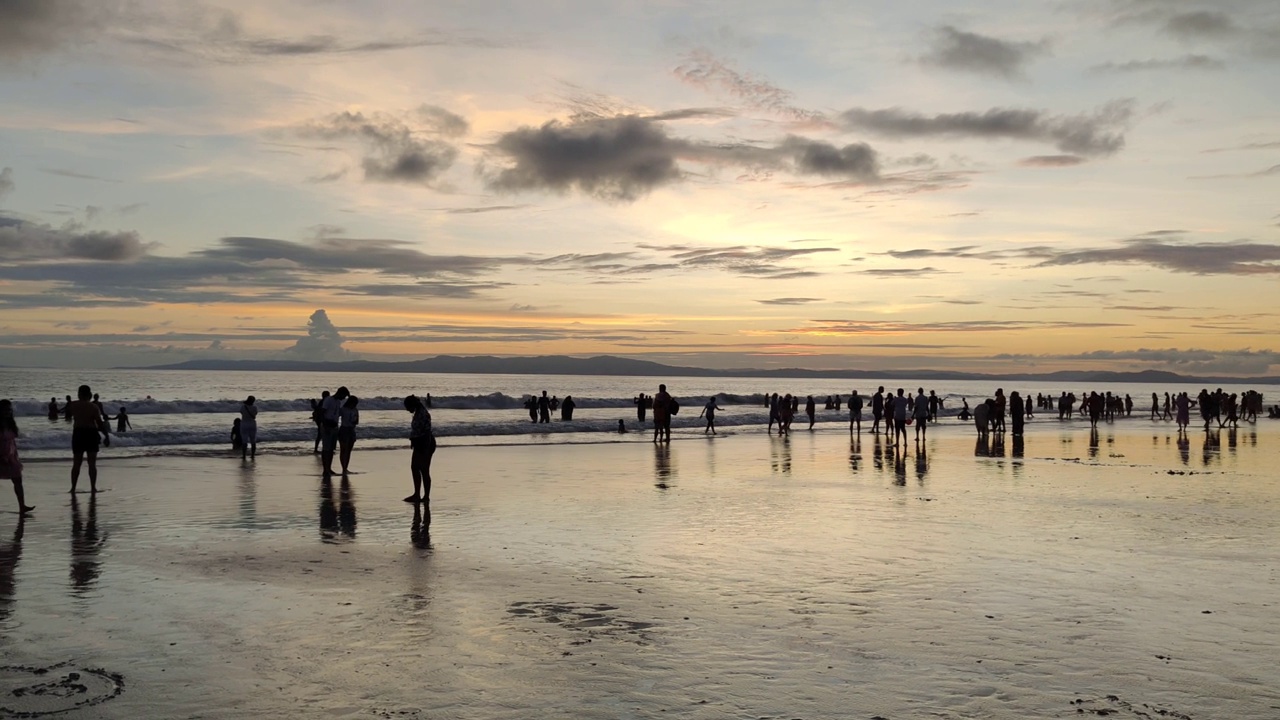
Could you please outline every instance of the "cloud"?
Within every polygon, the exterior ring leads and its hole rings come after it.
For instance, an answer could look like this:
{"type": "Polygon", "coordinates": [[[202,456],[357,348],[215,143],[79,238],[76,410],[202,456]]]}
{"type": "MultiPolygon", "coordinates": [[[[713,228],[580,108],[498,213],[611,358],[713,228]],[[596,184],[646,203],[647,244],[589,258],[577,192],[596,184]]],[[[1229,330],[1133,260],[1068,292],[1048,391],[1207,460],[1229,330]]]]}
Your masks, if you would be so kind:
{"type": "Polygon", "coordinates": [[[641,248],[668,254],[680,269],[716,269],[747,277],[766,279],[787,279],[819,276],[819,272],[780,267],[781,263],[819,253],[840,252],[836,247],[795,248],[756,246],[703,247],[687,245],[656,245],[640,244],[641,248]]]}
{"type": "Polygon", "coordinates": [[[934,29],[930,50],[918,59],[923,63],[947,69],[1000,77],[1011,79],[1022,77],[1028,64],[1037,57],[1048,54],[1048,41],[1028,42],[1008,41],[975,33],[962,31],[948,25],[934,29]]]}
{"type": "Polygon", "coordinates": [[[1120,63],[1110,62],[1094,65],[1091,70],[1097,73],[1126,73],[1165,70],[1201,70],[1214,71],[1226,69],[1226,65],[1223,61],[1206,55],[1196,54],[1188,54],[1176,58],[1160,59],[1134,60],[1120,63]]]}
{"type": "Polygon", "coordinates": [[[798,107],[794,102],[794,94],[762,78],[739,72],[706,50],[696,50],[685,55],[682,62],[673,72],[680,80],[703,89],[722,92],[742,102],[749,108],[773,113],[804,124],[821,126],[828,124],[822,113],[798,107]]]}
{"type": "Polygon", "coordinates": [[[996,108],[982,112],[945,113],[930,116],[897,108],[874,110],[854,108],[840,114],[839,119],[847,128],[864,131],[896,139],[934,136],[991,139],[1008,139],[1049,143],[1066,153],[1084,156],[1103,156],[1113,154],[1124,147],[1124,131],[1135,113],[1133,100],[1111,102],[1093,113],[1070,116],[1052,115],[1043,110],[996,108]]]}
{"type": "Polygon", "coordinates": [[[784,305],[789,306],[798,305],[802,305],[815,302],[820,302],[824,299],[819,298],[799,297],[782,297],[762,300],[756,300],[757,303],[772,305],[784,305]]]}
{"type": "Polygon", "coordinates": [[[1244,150],[1271,149],[1280,149],[1280,141],[1274,141],[1272,142],[1260,142],[1248,143],[1241,145],[1229,147],[1215,148],[1204,150],[1203,153],[1217,153],[1244,150]]]}
{"type": "Polygon", "coordinates": [[[41,172],[63,177],[111,183],[120,183],[120,180],[105,178],[93,175],[65,169],[53,168],[40,168],[41,172]]]}
{"type": "Polygon", "coordinates": [[[443,136],[454,138],[465,135],[469,130],[469,123],[465,118],[441,107],[430,105],[423,105],[417,110],[417,114],[431,130],[443,136]]]}
{"type": "Polygon", "coordinates": [[[7,262],[21,262],[45,260],[67,260],[122,261],[140,258],[150,246],[142,241],[139,234],[133,231],[106,232],[102,231],[85,232],[78,224],[71,223],[59,228],[0,215],[0,256],[7,262]]]}
{"type": "Polygon", "coordinates": [[[1056,266],[1090,264],[1134,263],[1150,265],[1171,271],[1201,275],[1227,274],[1238,275],[1259,275],[1280,273],[1280,245],[1245,241],[1223,243],[1205,242],[1181,242],[1160,237],[1141,237],[1123,241],[1118,247],[1090,249],[1052,253],[1040,262],[1039,266],[1056,266]]]}
{"type": "Polygon", "coordinates": [[[284,352],[299,355],[308,360],[321,360],[347,357],[349,353],[342,347],[345,339],[329,318],[324,309],[318,309],[313,312],[308,321],[307,335],[298,339],[293,345],[284,352]]]}
{"type": "Polygon", "coordinates": [[[463,207],[442,209],[442,212],[449,214],[478,214],[513,210],[522,209],[530,206],[526,204],[518,204],[514,205],[500,205],[473,207],[463,207]]]}
{"type": "Polygon", "coordinates": [[[488,150],[506,166],[495,169],[482,168],[489,189],[499,192],[549,191],[562,194],[574,190],[608,201],[633,201],[659,187],[679,182],[687,176],[679,161],[754,169],[786,170],[799,175],[812,175],[867,182],[879,180],[878,158],[874,150],[861,142],[840,146],[790,135],[774,146],[727,143],[716,144],[672,137],[659,121],[634,114],[607,118],[595,118],[568,123],[552,120],[537,128],[528,126],[503,134],[488,150]]]}
{"type": "Polygon", "coordinates": [[[1043,168],[1066,167],[1075,166],[1086,162],[1085,158],[1075,155],[1042,155],[1024,158],[1018,161],[1019,165],[1025,167],[1039,167],[1043,168]]]}
{"type": "Polygon", "coordinates": [[[932,267],[921,267],[919,268],[877,268],[855,271],[859,274],[890,278],[895,277],[912,277],[933,274],[942,274],[948,272],[932,267]]]}
{"type": "Polygon", "coordinates": [[[1240,29],[1226,13],[1220,11],[1199,10],[1172,15],[1164,22],[1164,30],[1183,39],[1197,39],[1202,38],[1217,39],[1233,35],[1240,29]]]}
{"type": "Polygon", "coordinates": [[[118,3],[114,0],[85,2],[78,0],[2,0],[0,4],[0,58],[20,59],[49,52],[64,44],[88,34],[117,12],[118,3]]]}
{"type": "Polygon", "coordinates": [[[11,167],[5,167],[0,170],[0,199],[2,199],[14,190],[16,186],[13,180],[13,173],[11,167]]]}
{"type": "Polygon", "coordinates": [[[1113,368],[1119,363],[1130,361],[1144,366],[1178,372],[1183,374],[1264,375],[1270,372],[1273,367],[1280,366],[1280,352],[1266,349],[1255,350],[1248,348],[1229,350],[1210,350],[1194,348],[1139,348],[1128,350],[1101,350],[1075,354],[1047,355],[1016,355],[1006,354],[996,355],[997,359],[1049,361],[1073,361],[1095,363],[1108,368],[1113,368]]]}
{"type": "Polygon", "coordinates": [[[1247,173],[1225,174],[1198,176],[1191,176],[1190,179],[1213,180],[1243,178],[1256,178],[1280,175],[1280,163],[1261,170],[1247,173]]]}
{"type": "Polygon", "coordinates": [[[461,118],[438,108],[431,108],[425,130],[415,130],[398,118],[380,113],[370,115],[349,111],[337,113],[304,125],[297,131],[304,137],[328,140],[357,140],[365,146],[366,154],[362,161],[365,179],[374,182],[429,184],[452,165],[458,155],[456,147],[439,139],[422,137],[423,132],[439,134],[459,132],[455,119],[466,125],[461,118]]]}
{"type": "Polygon", "coordinates": [[[1059,321],[1009,320],[984,320],[929,322],[914,322],[889,320],[850,320],[816,319],[808,321],[807,325],[788,329],[750,331],[755,335],[806,335],[827,336],[898,335],[920,333],[1018,332],[1034,330],[1039,331],[1061,329],[1084,329],[1110,327],[1128,327],[1121,323],[1059,321]]]}

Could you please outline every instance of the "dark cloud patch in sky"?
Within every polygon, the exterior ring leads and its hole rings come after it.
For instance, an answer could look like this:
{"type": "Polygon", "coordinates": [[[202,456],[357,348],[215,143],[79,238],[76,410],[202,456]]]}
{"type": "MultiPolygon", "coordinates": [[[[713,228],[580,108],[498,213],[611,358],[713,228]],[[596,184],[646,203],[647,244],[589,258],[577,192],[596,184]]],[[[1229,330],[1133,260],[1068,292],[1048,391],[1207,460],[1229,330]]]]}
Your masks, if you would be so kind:
{"type": "MultiPolygon", "coordinates": [[[[459,155],[457,149],[450,144],[434,137],[424,137],[422,131],[416,131],[400,119],[389,115],[345,111],[311,122],[297,130],[304,137],[328,140],[358,140],[368,150],[361,163],[366,180],[378,182],[429,184],[450,167],[459,155]]],[[[427,131],[439,134],[440,122],[450,122],[436,117],[427,131]]]]}
{"type": "Polygon", "coordinates": [[[1111,74],[1167,70],[1192,70],[1215,71],[1226,69],[1226,63],[1221,60],[1202,54],[1188,54],[1176,58],[1160,59],[1133,60],[1125,62],[1110,62],[1094,65],[1090,70],[1096,73],[1111,74]]]}
{"type": "Polygon", "coordinates": [[[439,106],[429,105],[423,105],[417,111],[418,115],[429,128],[442,136],[454,138],[465,135],[469,130],[469,123],[465,118],[439,106]]]}
{"type": "Polygon", "coordinates": [[[1239,30],[1232,18],[1224,12],[1213,10],[1197,10],[1175,14],[1168,18],[1164,24],[1164,29],[1171,34],[1184,39],[1198,39],[1202,38],[1217,39],[1233,35],[1239,30]]]}
{"type": "Polygon", "coordinates": [[[526,204],[517,204],[515,205],[499,205],[487,206],[450,208],[441,210],[448,214],[478,214],[523,209],[530,206],[526,204]]]}
{"type": "Polygon", "coordinates": [[[936,28],[932,34],[929,52],[920,57],[922,63],[947,69],[1000,77],[1010,79],[1023,77],[1027,65],[1036,58],[1048,54],[1050,45],[1044,40],[1034,42],[1010,41],[966,31],[948,25],[936,28]]]}
{"type": "Polygon", "coordinates": [[[59,228],[44,224],[27,222],[17,218],[0,215],[0,255],[5,261],[14,263],[51,260],[123,261],[137,259],[147,252],[149,245],[143,242],[139,234],[133,231],[86,231],[77,223],[70,223],[59,228]]]}
{"type": "Polygon", "coordinates": [[[1280,245],[1247,241],[1220,243],[1210,242],[1182,242],[1161,237],[1141,237],[1128,240],[1115,247],[1049,253],[1038,265],[1043,266],[1094,264],[1144,264],[1176,272],[1204,275],[1226,274],[1235,275],[1260,275],[1280,273],[1280,245]]]}
{"type": "Polygon", "coordinates": [[[1093,113],[1071,116],[1053,115],[1041,110],[1006,108],[996,108],[982,112],[945,113],[931,116],[898,108],[871,110],[856,108],[841,113],[840,119],[847,128],[864,131],[895,139],[933,136],[946,137],[1019,140],[1051,143],[1065,153],[1087,156],[1106,156],[1118,151],[1124,147],[1124,131],[1134,115],[1134,101],[1124,100],[1107,104],[1093,113]]]}
{"type": "Polygon", "coordinates": [[[770,305],[794,306],[824,301],[820,298],[800,297],[781,297],[769,299],[756,300],[757,303],[770,305]]]}
{"type": "Polygon", "coordinates": [[[621,117],[573,124],[550,121],[539,127],[524,127],[501,135],[492,150],[512,162],[510,166],[499,170],[487,179],[489,187],[500,192],[549,191],[563,194],[575,188],[586,194],[612,201],[629,201],[637,199],[659,186],[677,181],[683,177],[675,158],[684,144],[669,137],[661,126],[636,116],[621,117]]]}
{"type": "Polygon", "coordinates": [[[440,298],[469,299],[479,297],[483,292],[506,287],[507,283],[484,282],[443,281],[430,280],[413,283],[394,283],[364,284],[345,286],[335,292],[339,295],[354,296],[418,298],[440,298]]]}
{"type": "Polygon", "coordinates": [[[0,57],[17,60],[50,52],[73,40],[84,37],[103,24],[119,10],[117,0],[0,0],[0,57]]]}
{"type": "Polygon", "coordinates": [[[1077,166],[1086,162],[1085,158],[1075,155],[1039,155],[1024,158],[1018,161],[1019,165],[1025,167],[1054,168],[1069,167],[1077,166]]]}
{"type": "Polygon", "coordinates": [[[909,278],[924,275],[942,274],[946,272],[933,267],[926,266],[918,268],[875,268],[856,271],[859,274],[886,278],[905,277],[909,278]]]}
{"type": "Polygon", "coordinates": [[[525,127],[503,134],[490,148],[490,154],[506,164],[503,168],[482,170],[490,190],[507,193],[541,191],[564,193],[574,190],[608,201],[631,202],[659,187],[681,181],[687,173],[679,166],[682,160],[710,165],[787,171],[800,175],[832,177],[862,182],[879,181],[878,154],[863,142],[841,146],[791,135],[774,146],[739,143],[711,143],[672,137],[661,123],[648,117],[626,115],[565,123],[553,120],[538,127],[525,127]]]}
{"type": "Polygon", "coordinates": [[[475,276],[495,270],[503,264],[528,262],[523,259],[478,256],[438,255],[423,252],[402,241],[337,237],[322,237],[311,243],[303,243],[271,238],[229,237],[220,239],[218,246],[196,252],[195,256],[259,267],[289,269],[325,273],[340,273],[352,270],[366,270],[393,276],[439,277],[449,275],[475,276]]]}

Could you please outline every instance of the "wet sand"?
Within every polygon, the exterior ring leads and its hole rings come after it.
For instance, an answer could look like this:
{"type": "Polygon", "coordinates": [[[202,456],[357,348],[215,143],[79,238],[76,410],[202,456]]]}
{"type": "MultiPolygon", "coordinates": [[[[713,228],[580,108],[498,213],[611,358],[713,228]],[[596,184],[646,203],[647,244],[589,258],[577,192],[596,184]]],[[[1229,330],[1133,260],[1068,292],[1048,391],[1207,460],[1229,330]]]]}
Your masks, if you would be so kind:
{"type": "Polygon", "coordinates": [[[103,463],[100,495],[68,497],[65,463],[30,463],[27,486],[38,512],[19,528],[8,497],[0,525],[0,717],[124,718],[148,717],[519,718],[547,717],[832,718],[1276,718],[1280,711],[1280,635],[1274,622],[1280,564],[1280,423],[1251,426],[1206,447],[1204,432],[1192,432],[1184,450],[1169,426],[1131,422],[1103,429],[1093,444],[1085,428],[1034,427],[1017,456],[1008,437],[1001,457],[985,456],[967,432],[934,433],[922,454],[911,445],[896,457],[865,432],[858,446],[842,434],[797,432],[789,441],[748,433],[710,439],[548,447],[442,447],[437,455],[430,524],[399,499],[408,493],[407,450],[356,452],[350,481],[322,482],[314,458],[146,458],[103,463]]]}

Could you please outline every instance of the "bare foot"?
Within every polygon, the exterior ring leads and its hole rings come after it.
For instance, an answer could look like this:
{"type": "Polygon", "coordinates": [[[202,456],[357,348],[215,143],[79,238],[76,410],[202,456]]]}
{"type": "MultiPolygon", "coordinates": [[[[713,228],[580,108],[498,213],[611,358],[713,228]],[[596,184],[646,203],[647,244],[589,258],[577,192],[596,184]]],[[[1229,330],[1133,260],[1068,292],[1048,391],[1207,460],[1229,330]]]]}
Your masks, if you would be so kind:
{"type": "Polygon", "coordinates": [[[35,509],[35,506],[27,506],[23,505],[25,506],[21,506],[20,513],[25,515],[31,512],[35,509]]]}
{"type": "Polygon", "coordinates": [[[404,498],[404,502],[417,504],[421,499],[416,495],[412,495],[404,498]]]}

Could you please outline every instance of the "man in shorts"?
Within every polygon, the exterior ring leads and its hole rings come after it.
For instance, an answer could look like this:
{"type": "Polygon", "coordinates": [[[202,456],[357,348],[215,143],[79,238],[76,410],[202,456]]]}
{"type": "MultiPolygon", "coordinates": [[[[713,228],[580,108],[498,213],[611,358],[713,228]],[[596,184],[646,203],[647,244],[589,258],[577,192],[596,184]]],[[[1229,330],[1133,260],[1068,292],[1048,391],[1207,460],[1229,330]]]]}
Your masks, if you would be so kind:
{"type": "Polygon", "coordinates": [[[325,476],[333,474],[332,464],[338,441],[339,420],[342,406],[350,394],[346,386],[341,386],[332,395],[323,400],[320,406],[321,416],[321,456],[325,476]]]}
{"type": "Polygon", "coordinates": [[[100,433],[102,444],[109,444],[109,427],[103,420],[99,407],[92,401],[93,395],[91,389],[87,384],[78,387],[78,399],[67,404],[66,411],[73,423],[72,441],[73,463],[71,474],[71,493],[75,494],[82,465],[87,456],[91,493],[96,493],[97,472],[96,459],[100,446],[100,433]]]}

